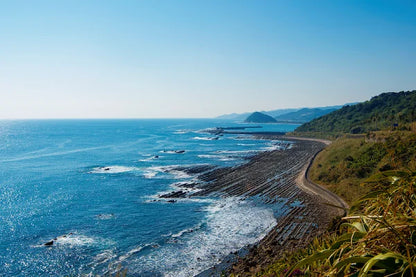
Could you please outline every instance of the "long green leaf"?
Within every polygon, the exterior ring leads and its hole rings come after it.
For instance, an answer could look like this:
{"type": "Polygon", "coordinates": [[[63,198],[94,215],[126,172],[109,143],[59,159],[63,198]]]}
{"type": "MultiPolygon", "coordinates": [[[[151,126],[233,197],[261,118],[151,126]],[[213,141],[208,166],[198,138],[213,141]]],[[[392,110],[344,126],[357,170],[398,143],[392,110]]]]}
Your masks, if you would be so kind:
{"type": "Polygon", "coordinates": [[[346,233],[340,236],[339,237],[331,246],[330,248],[335,250],[336,249],[337,249],[342,245],[347,242],[349,243],[358,241],[359,240],[364,237],[365,234],[359,232],[355,232],[353,233],[346,233]]]}
{"type": "Polygon", "coordinates": [[[352,223],[345,223],[341,224],[341,226],[345,226],[350,227],[357,230],[359,232],[364,234],[368,232],[367,231],[363,223],[361,222],[354,222],[352,223]]]}
{"type": "Polygon", "coordinates": [[[336,268],[340,268],[346,265],[353,263],[361,264],[365,264],[367,261],[371,259],[371,257],[353,256],[355,257],[350,257],[343,260],[342,260],[333,266],[336,268]]]}
{"type": "MultiPolygon", "coordinates": [[[[399,254],[391,252],[388,253],[382,254],[380,254],[375,256],[369,260],[368,260],[364,266],[360,271],[359,277],[360,276],[367,276],[368,272],[372,269],[372,267],[378,263],[378,262],[387,260],[388,259],[395,259],[395,262],[397,265],[398,261],[401,261],[401,265],[402,264],[406,262],[406,258],[399,254]]],[[[390,271],[394,271],[394,268],[389,268],[390,271]]]]}

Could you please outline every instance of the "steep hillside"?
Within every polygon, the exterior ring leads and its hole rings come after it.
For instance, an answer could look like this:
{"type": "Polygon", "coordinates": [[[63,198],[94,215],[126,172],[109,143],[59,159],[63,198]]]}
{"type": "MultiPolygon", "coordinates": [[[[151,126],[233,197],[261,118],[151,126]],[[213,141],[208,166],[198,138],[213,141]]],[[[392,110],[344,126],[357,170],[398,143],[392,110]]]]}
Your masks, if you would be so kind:
{"type": "Polygon", "coordinates": [[[384,93],[374,97],[368,101],[351,106],[346,106],[338,110],[313,120],[298,127],[295,132],[299,133],[306,132],[345,133],[363,133],[370,131],[385,129],[391,127],[398,128],[402,128],[404,124],[415,121],[416,119],[416,90],[411,91],[394,93],[395,92],[384,93]]]}
{"type": "Polygon", "coordinates": [[[327,114],[336,110],[336,108],[329,109],[313,108],[304,108],[297,111],[284,114],[275,117],[276,120],[280,122],[290,122],[303,123],[308,122],[314,119],[327,114]]]}
{"type": "Polygon", "coordinates": [[[268,111],[262,112],[270,116],[275,117],[285,114],[298,111],[300,109],[296,108],[291,108],[287,109],[280,109],[268,111]]]}
{"type": "Polygon", "coordinates": [[[402,170],[410,168],[416,170],[416,133],[407,131],[396,131],[392,132],[380,131],[378,132],[372,132],[367,136],[356,137],[352,136],[340,138],[335,141],[318,155],[310,170],[310,178],[315,182],[328,188],[346,200],[351,203],[375,188],[371,185],[362,185],[370,176],[390,170],[402,170]]]}
{"type": "Polygon", "coordinates": [[[255,112],[248,117],[246,119],[244,122],[251,123],[276,123],[277,121],[272,117],[268,115],[264,114],[260,112],[255,112]]]}

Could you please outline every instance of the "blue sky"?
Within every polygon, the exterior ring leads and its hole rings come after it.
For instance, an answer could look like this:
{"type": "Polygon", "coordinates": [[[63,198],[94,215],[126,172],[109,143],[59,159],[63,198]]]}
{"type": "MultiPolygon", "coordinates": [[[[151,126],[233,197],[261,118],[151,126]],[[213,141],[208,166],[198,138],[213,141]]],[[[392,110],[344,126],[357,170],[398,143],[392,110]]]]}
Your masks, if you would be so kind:
{"type": "Polygon", "coordinates": [[[178,117],[211,117],[226,113],[283,108],[325,106],[366,100],[382,92],[416,89],[416,1],[353,1],[305,1],[224,1],[110,1],[106,0],[88,1],[0,1],[0,118],[155,118],[178,117]]]}

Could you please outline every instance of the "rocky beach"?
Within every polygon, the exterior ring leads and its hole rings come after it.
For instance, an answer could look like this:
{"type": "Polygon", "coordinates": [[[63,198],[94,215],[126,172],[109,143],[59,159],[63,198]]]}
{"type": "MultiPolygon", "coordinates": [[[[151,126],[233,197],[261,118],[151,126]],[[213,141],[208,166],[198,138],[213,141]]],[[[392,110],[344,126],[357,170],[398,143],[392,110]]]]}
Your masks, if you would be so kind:
{"type": "Polygon", "coordinates": [[[288,137],[272,134],[257,134],[256,138],[280,141],[280,148],[276,150],[263,152],[253,157],[245,164],[234,167],[214,169],[202,174],[197,178],[202,182],[186,185],[197,189],[188,194],[184,191],[177,191],[160,197],[173,199],[179,197],[199,197],[208,196],[227,197],[256,198],[263,202],[272,206],[275,202],[285,200],[290,209],[288,213],[282,217],[277,218],[277,224],[258,244],[248,246],[239,252],[230,255],[218,265],[200,274],[199,276],[217,276],[226,270],[237,274],[249,276],[271,263],[286,251],[290,251],[304,247],[316,236],[324,232],[328,227],[334,217],[342,215],[347,205],[344,201],[334,194],[311,182],[307,177],[309,166],[313,159],[329,142],[325,141],[288,137]]]}

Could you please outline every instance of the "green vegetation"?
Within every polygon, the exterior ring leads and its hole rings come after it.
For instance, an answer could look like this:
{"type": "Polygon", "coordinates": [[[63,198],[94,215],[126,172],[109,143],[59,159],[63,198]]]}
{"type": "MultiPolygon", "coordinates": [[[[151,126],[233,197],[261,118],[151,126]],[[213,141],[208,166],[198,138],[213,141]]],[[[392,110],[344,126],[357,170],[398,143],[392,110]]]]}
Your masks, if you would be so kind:
{"type": "Polygon", "coordinates": [[[416,275],[416,171],[388,171],[378,175],[385,184],[388,180],[389,185],[379,190],[371,192],[357,201],[355,205],[350,209],[351,214],[344,218],[342,223],[338,228],[338,232],[315,239],[308,249],[303,249],[284,257],[257,276],[412,276],[416,275]]]}
{"type": "Polygon", "coordinates": [[[416,121],[416,90],[411,91],[394,93],[393,92],[380,94],[368,101],[351,106],[347,106],[328,114],[313,120],[298,127],[294,132],[300,135],[303,133],[324,133],[331,136],[346,133],[356,134],[361,133],[392,128],[399,129],[407,129],[406,124],[412,122],[416,121]]]}
{"type": "Polygon", "coordinates": [[[369,177],[375,174],[389,170],[400,170],[408,168],[416,169],[416,134],[408,131],[396,131],[394,132],[373,132],[366,135],[358,136],[345,136],[336,140],[319,154],[316,159],[311,168],[309,177],[315,182],[326,187],[340,196],[348,202],[351,203],[363,195],[374,189],[376,185],[362,185],[369,177]]]}
{"type": "Polygon", "coordinates": [[[416,276],[416,121],[416,91],[395,93],[384,93],[366,102],[352,106],[348,106],[316,119],[297,128],[292,135],[305,136],[334,139],[333,143],[321,152],[316,158],[309,172],[311,180],[322,185],[344,198],[351,206],[347,216],[341,219],[336,219],[326,234],[314,239],[307,249],[302,249],[287,254],[256,275],[259,276],[416,276]]]}
{"type": "Polygon", "coordinates": [[[346,135],[336,140],[318,155],[310,171],[310,179],[324,185],[332,191],[344,197],[352,206],[347,216],[342,219],[335,219],[326,234],[314,239],[307,248],[288,253],[255,276],[278,276],[416,276],[416,137],[416,133],[407,131],[381,131],[359,136],[346,135]]]}

